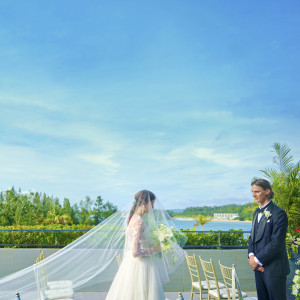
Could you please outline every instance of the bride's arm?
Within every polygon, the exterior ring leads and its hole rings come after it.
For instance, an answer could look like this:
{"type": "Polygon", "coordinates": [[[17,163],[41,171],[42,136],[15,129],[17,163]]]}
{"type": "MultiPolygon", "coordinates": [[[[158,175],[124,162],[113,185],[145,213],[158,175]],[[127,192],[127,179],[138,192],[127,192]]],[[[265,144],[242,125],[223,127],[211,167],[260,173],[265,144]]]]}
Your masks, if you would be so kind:
{"type": "Polygon", "coordinates": [[[150,255],[155,252],[159,251],[158,247],[156,246],[148,248],[143,248],[141,247],[142,243],[141,244],[142,238],[142,234],[145,228],[145,227],[144,223],[142,219],[138,219],[134,222],[133,226],[132,253],[134,257],[140,257],[150,255]]]}

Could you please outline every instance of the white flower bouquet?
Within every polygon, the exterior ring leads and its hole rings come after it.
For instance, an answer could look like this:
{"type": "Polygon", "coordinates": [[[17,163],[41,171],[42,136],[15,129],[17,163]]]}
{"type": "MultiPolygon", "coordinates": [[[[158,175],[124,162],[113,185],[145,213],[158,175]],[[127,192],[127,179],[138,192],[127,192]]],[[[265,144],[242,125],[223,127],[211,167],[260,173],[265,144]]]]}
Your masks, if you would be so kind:
{"type": "Polygon", "coordinates": [[[176,239],[173,233],[174,228],[173,230],[172,226],[170,227],[169,227],[164,224],[160,223],[158,226],[157,230],[154,230],[153,233],[156,238],[159,242],[161,246],[162,251],[166,253],[167,254],[170,252],[172,254],[173,260],[173,264],[177,263],[176,262],[176,255],[175,257],[173,250],[174,250],[173,246],[175,242],[176,244],[176,239]]]}

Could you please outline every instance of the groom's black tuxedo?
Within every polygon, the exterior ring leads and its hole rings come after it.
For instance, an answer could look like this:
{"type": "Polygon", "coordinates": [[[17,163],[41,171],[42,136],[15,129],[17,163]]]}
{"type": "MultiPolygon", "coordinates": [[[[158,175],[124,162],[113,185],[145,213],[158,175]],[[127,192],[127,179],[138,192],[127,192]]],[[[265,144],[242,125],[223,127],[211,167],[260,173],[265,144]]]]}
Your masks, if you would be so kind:
{"type": "Polygon", "coordinates": [[[256,287],[257,287],[258,299],[271,300],[279,299],[281,300],[285,300],[286,286],[286,278],[290,271],[289,266],[286,249],[286,236],[288,221],[286,214],[282,209],[270,201],[265,210],[269,212],[269,216],[267,219],[266,214],[263,214],[258,224],[258,211],[255,212],[253,218],[251,235],[249,239],[248,253],[253,253],[263,266],[265,270],[265,272],[255,271],[256,287]]]}

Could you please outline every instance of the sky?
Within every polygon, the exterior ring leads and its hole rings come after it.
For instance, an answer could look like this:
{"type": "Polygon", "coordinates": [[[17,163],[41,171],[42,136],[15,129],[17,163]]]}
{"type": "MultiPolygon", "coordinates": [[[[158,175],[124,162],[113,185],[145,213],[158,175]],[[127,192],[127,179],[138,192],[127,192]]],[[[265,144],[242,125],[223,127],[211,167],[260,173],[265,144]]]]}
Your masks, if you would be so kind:
{"type": "Polygon", "coordinates": [[[120,207],[133,200],[134,193],[142,189],[152,190],[167,209],[191,206],[241,204],[252,201],[250,184],[253,177],[264,177],[260,170],[274,167],[272,145],[276,142],[289,145],[296,163],[300,156],[299,122],[300,110],[300,34],[299,1],[193,0],[112,1],[92,0],[12,1],[2,0],[0,4],[0,192],[13,187],[24,192],[33,191],[42,192],[60,199],[68,198],[73,205],[88,196],[94,199],[98,196],[120,207]]]}

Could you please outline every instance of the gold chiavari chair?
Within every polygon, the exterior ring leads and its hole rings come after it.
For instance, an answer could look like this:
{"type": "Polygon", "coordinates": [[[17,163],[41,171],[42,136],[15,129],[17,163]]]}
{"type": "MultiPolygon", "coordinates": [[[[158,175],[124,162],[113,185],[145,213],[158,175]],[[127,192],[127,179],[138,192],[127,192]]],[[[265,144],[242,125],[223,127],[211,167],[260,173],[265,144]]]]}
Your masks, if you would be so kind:
{"type": "Polygon", "coordinates": [[[221,293],[221,299],[228,299],[237,300],[237,299],[242,300],[257,300],[257,298],[255,297],[248,297],[246,293],[242,291],[241,291],[235,265],[233,263],[232,267],[227,267],[223,265],[222,265],[219,260],[219,264],[221,271],[226,290],[226,296],[224,293],[223,298],[221,293]]]}
{"type": "Polygon", "coordinates": [[[192,283],[191,292],[191,297],[190,299],[192,300],[194,295],[198,297],[202,300],[203,292],[207,293],[208,290],[206,281],[201,281],[198,265],[195,254],[191,256],[190,256],[186,254],[186,259],[190,274],[192,283]]]}
{"type": "Polygon", "coordinates": [[[226,286],[222,283],[218,281],[214,266],[214,265],[211,259],[208,261],[204,261],[199,255],[199,257],[204,274],[207,282],[208,292],[208,299],[212,298],[220,300],[221,299],[221,293],[222,289],[226,286]]]}
{"type": "Polygon", "coordinates": [[[34,271],[39,299],[39,300],[52,299],[68,300],[72,299],[73,294],[72,281],[67,280],[61,281],[48,281],[48,277],[46,265],[42,263],[45,258],[44,251],[42,251],[36,261],[36,265],[35,266],[34,271]]]}

